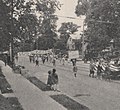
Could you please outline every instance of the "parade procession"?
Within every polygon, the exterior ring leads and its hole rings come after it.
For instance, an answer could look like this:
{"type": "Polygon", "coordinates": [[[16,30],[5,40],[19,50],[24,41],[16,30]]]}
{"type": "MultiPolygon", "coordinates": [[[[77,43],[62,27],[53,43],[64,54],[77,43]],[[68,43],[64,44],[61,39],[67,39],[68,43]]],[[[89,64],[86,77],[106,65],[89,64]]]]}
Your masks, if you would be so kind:
{"type": "Polygon", "coordinates": [[[0,110],[120,110],[120,0],[0,0],[0,110]]]}

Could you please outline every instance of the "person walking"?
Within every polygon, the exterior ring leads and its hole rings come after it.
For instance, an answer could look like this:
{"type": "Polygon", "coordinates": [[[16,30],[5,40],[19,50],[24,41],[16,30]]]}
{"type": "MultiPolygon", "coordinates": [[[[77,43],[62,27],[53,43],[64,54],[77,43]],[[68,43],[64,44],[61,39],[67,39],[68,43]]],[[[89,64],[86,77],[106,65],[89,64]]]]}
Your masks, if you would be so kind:
{"type": "Polygon", "coordinates": [[[76,65],[72,67],[74,68],[73,69],[74,77],[78,76],[77,75],[77,73],[78,69],[76,65]]]}
{"type": "Polygon", "coordinates": [[[37,56],[33,55],[33,59],[32,60],[34,64],[35,62],[35,57],[37,56]]]}
{"type": "Polygon", "coordinates": [[[71,59],[71,61],[74,67],[76,64],[76,59],[71,59]]]}
{"type": "Polygon", "coordinates": [[[32,59],[31,55],[29,55],[29,60],[31,64],[32,59]]]}
{"type": "Polygon", "coordinates": [[[49,63],[52,63],[52,55],[49,55],[49,63]]]}
{"type": "Polygon", "coordinates": [[[4,55],[4,61],[6,67],[7,64],[7,55],[4,55]]]}
{"type": "Polygon", "coordinates": [[[45,62],[45,56],[43,54],[42,59],[43,65],[45,62]]]}
{"type": "Polygon", "coordinates": [[[56,59],[54,57],[52,62],[53,64],[53,66],[56,66],[56,59]]]}
{"type": "Polygon", "coordinates": [[[39,66],[39,61],[37,55],[36,57],[36,61],[35,59],[36,65],[37,66],[39,66]]]}
{"type": "Polygon", "coordinates": [[[46,60],[48,63],[48,53],[46,56],[46,60]]]}
{"type": "Polygon", "coordinates": [[[89,77],[93,77],[94,79],[94,72],[95,68],[94,65],[95,67],[94,62],[92,59],[90,62],[90,70],[89,77]]]}
{"type": "Polygon", "coordinates": [[[15,56],[16,61],[18,61],[18,52],[15,56]]]}
{"type": "Polygon", "coordinates": [[[101,63],[100,61],[97,67],[97,78],[100,79],[102,71],[102,68],[101,63]]]}
{"type": "Polygon", "coordinates": [[[65,65],[65,57],[63,55],[62,61],[62,65],[65,65]]]}

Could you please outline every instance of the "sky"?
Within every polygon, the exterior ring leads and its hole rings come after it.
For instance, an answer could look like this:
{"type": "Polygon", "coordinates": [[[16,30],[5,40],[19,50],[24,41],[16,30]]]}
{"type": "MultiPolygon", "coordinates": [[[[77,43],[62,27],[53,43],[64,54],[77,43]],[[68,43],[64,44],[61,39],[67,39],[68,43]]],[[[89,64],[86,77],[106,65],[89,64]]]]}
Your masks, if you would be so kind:
{"type": "MultiPolygon", "coordinates": [[[[82,30],[83,32],[83,27],[82,29],[84,17],[77,17],[75,13],[75,10],[77,3],[78,0],[57,0],[61,3],[59,4],[62,4],[60,10],[57,9],[55,14],[58,15],[58,19],[59,18],[57,22],[57,30],[60,28],[61,24],[61,23],[66,22],[72,22],[78,25],[79,26],[81,26],[81,28],[78,28],[78,33],[77,31],[75,35],[72,36],[75,37],[79,37],[79,36],[81,32],[82,30]],[[66,18],[64,17],[73,17],[77,19],[72,19],[66,18]]],[[[33,0],[35,1],[37,0],[33,0]]]]}
{"type": "Polygon", "coordinates": [[[57,27],[58,29],[61,25],[61,23],[66,22],[72,22],[78,25],[79,26],[81,26],[81,28],[79,28],[79,32],[78,30],[77,34],[81,34],[80,33],[82,30],[82,28],[84,17],[77,17],[75,13],[75,8],[77,4],[77,1],[79,0],[60,0],[58,1],[62,4],[61,9],[56,11],[56,15],[58,15],[58,18],[59,18],[57,22],[58,27],[57,27]],[[70,19],[63,17],[59,17],[59,16],[74,17],[77,19],[70,19]]]}

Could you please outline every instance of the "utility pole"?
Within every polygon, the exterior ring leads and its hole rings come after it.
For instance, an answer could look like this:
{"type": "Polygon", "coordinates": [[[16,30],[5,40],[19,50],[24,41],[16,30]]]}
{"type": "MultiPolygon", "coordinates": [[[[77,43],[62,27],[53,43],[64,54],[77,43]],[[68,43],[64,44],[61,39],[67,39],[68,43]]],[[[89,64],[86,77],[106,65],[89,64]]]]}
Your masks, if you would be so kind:
{"type": "Polygon", "coordinates": [[[13,65],[11,65],[13,69],[14,61],[14,55],[13,44],[14,30],[13,31],[14,28],[13,15],[14,8],[13,10],[14,6],[13,8],[13,0],[11,2],[11,28],[12,32],[11,30],[11,36],[10,49],[10,56],[11,64],[13,65]]]}
{"type": "Polygon", "coordinates": [[[84,33],[84,29],[85,21],[83,21],[83,28],[82,41],[82,58],[83,60],[85,55],[84,50],[84,36],[85,38],[84,33]]]}

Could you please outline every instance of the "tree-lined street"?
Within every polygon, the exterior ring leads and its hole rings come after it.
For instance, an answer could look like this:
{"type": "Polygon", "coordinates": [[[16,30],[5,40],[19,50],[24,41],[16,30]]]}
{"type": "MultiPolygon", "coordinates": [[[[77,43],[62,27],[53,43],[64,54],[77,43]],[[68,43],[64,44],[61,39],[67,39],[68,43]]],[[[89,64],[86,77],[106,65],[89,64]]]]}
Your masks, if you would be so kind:
{"type": "MultiPolygon", "coordinates": [[[[79,68],[78,73],[76,79],[74,76],[71,69],[71,64],[66,63],[65,66],[59,63],[57,65],[55,68],[57,69],[57,73],[59,76],[59,90],[64,93],[70,96],[80,103],[81,103],[88,107],[92,110],[119,110],[120,107],[119,104],[120,99],[119,94],[120,93],[119,90],[120,90],[119,83],[112,82],[102,80],[98,80],[94,78],[90,78],[88,75],[89,71],[88,68],[89,64],[84,64],[81,60],[79,63],[78,61],[79,68]]],[[[24,65],[29,72],[29,74],[36,77],[41,81],[45,83],[47,82],[47,77],[48,73],[47,72],[52,68],[53,68],[52,64],[46,62],[43,66],[42,62],[41,61],[39,66],[35,66],[35,64],[33,63],[29,63],[29,61],[28,57],[24,56],[20,56],[18,64],[24,65]]],[[[53,94],[48,92],[49,96],[51,94],[53,94]]]]}
{"type": "Polygon", "coordinates": [[[18,105],[26,110],[38,110],[43,104],[44,110],[49,106],[51,110],[55,107],[55,108],[73,110],[120,110],[120,64],[120,0],[51,0],[0,0],[0,74],[1,72],[0,81],[1,82],[0,87],[1,95],[3,95],[3,100],[7,94],[2,93],[2,91],[10,91],[14,92],[9,94],[16,95],[16,99],[18,98],[18,105]],[[30,96],[35,100],[29,100],[30,96]],[[46,91],[41,88],[48,89],[46,91]],[[34,108],[34,103],[37,108],[34,108]],[[58,88],[56,87],[58,82],[58,88]],[[45,101],[49,101],[46,104],[45,101]],[[22,107],[19,103],[19,101],[22,105],[22,107]],[[44,101],[41,99],[42,97],[44,101]]]}

